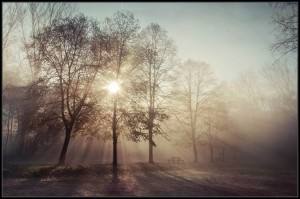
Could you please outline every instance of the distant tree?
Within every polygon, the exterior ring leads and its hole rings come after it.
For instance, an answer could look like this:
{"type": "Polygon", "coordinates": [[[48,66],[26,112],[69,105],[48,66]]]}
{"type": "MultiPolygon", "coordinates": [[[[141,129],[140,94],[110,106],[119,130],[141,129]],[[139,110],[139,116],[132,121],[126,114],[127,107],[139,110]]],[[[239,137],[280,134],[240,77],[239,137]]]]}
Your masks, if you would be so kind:
{"type": "Polygon", "coordinates": [[[2,51],[5,52],[6,52],[7,48],[11,42],[14,31],[17,29],[21,22],[21,20],[24,15],[21,4],[17,3],[4,3],[3,6],[3,26],[2,39],[2,51]]]}
{"type": "Polygon", "coordinates": [[[232,97],[234,97],[234,101],[235,105],[234,109],[238,109],[242,112],[247,113],[246,115],[250,117],[248,118],[254,117],[254,115],[265,110],[267,108],[266,101],[266,96],[265,96],[263,91],[261,79],[258,73],[252,69],[248,69],[248,70],[241,72],[234,81],[232,85],[232,89],[233,91],[232,97]]]}
{"type": "Polygon", "coordinates": [[[240,74],[234,83],[234,88],[231,94],[233,105],[231,111],[233,122],[231,133],[236,134],[236,138],[240,137],[240,142],[236,145],[245,152],[256,153],[256,157],[262,158],[266,159],[265,155],[269,153],[270,161],[277,161],[282,157],[283,151],[287,151],[295,156],[294,148],[295,150],[297,142],[295,140],[296,132],[297,98],[296,84],[297,80],[296,68],[291,68],[285,61],[281,60],[264,67],[257,73],[252,70],[247,70],[240,74]],[[270,153],[274,153],[274,159],[272,159],[270,153]]]}
{"type": "Polygon", "coordinates": [[[52,24],[42,29],[33,39],[33,41],[29,47],[31,53],[37,55],[31,57],[35,59],[41,66],[43,77],[47,82],[48,92],[51,93],[47,106],[44,111],[47,110],[49,119],[62,122],[65,132],[65,139],[59,160],[59,164],[64,164],[69,141],[72,133],[74,133],[74,127],[79,122],[86,112],[93,108],[92,103],[89,98],[91,87],[98,72],[103,66],[107,64],[109,52],[109,45],[106,37],[101,35],[101,32],[97,31],[97,26],[85,17],[82,15],[71,18],[67,18],[54,20],[52,24]],[[94,38],[97,38],[96,43],[94,38]]]}
{"type": "Polygon", "coordinates": [[[272,3],[271,6],[274,7],[274,10],[272,18],[272,23],[274,24],[276,33],[276,40],[271,46],[271,50],[272,48],[273,52],[277,52],[281,53],[281,57],[280,58],[290,52],[297,52],[298,46],[298,2],[280,2],[276,3],[272,3]]]}
{"type": "Polygon", "coordinates": [[[25,149],[25,145],[28,140],[26,135],[34,130],[34,125],[37,120],[36,116],[38,108],[41,106],[41,101],[45,88],[41,86],[41,82],[32,82],[32,84],[25,86],[17,86],[9,85],[5,87],[3,95],[4,96],[3,105],[4,105],[3,114],[9,124],[10,122],[10,129],[7,125],[8,132],[5,147],[10,142],[11,146],[12,144],[17,151],[9,151],[11,152],[15,152],[19,155],[23,155],[29,152],[25,149]],[[17,133],[16,136],[14,134],[14,140],[12,140],[12,133],[17,133]],[[17,132],[11,130],[17,126],[17,132]],[[16,122],[19,125],[15,126],[16,122]]]}
{"type": "Polygon", "coordinates": [[[297,110],[297,75],[294,67],[295,72],[289,67],[286,61],[281,61],[279,62],[275,62],[274,64],[268,65],[262,68],[262,75],[263,79],[267,86],[270,95],[268,96],[270,101],[269,102],[273,101],[276,104],[269,104],[270,108],[274,109],[279,108],[292,112],[297,110]]]}
{"type": "Polygon", "coordinates": [[[39,110],[43,105],[43,98],[47,88],[44,84],[42,79],[38,81],[31,82],[31,84],[24,87],[20,87],[19,89],[23,89],[24,95],[19,98],[20,102],[18,105],[18,123],[17,146],[17,154],[22,155],[32,155],[32,151],[27,148],[35,145],[30,140],[37,135],[36,129],[39,119],[37,116],[39,110]]]}
{"type": "Polygon", "coordinates": [[[75,12],[75,4],[70,3],[44,2],[31,2],[29,3],[21,3],[24,14],[24,18],[21,19],[21,38],[23,49],[25,54],[25,58],[28,62],[29,68],[31,69],[32,77],[32,81],[36,81],[39,77],[40,67],[40,63],[36,62],[38,60],[36,57],[38,53],[34,50],[37,48],[27,48],[28,44],[35,45],[34,40],[31,40],[31,38],[34,38],[37,34],[40,31],[44,28],[51,25],[54,21],[56,19],[64,18],[72,16],[75,12]]]}
{"type": "Polygon", "coordinates": [[[2,62],[3,76],[3,90],[8,84],[15,85],[19,85],[23,83],[20,72],[16,66],[19,66],[18,57],[20,53],[16,53],[16,49],[18,46],[18,29],[20,25],[25,13],[24,13],[22,8],[22,4],[18,3],[11,3],[7,2],[3,3],[2,28],[2,54],[3,58],[2,62]],[[17,77],[20,81],[14,81],[17,77]]]}
{"type": "Polygon", "coordinates": [[[206,63],[189,60],[182,64],[180,68],[179,73],[181,75],[180,82],[178,85],[178,94],[177,99],[181,105],[177,107],[177,118],[180,122],[181,125],[185,127],[186,135],[192,144],[194,156],[194,162],[198,162],[197,144],[202,138],[204,130],[201,121],[208,102],[218,89],[217,79],[214,76],[211,66],[206,63]]]}
{"type": "Polygon", "coordinates": [[[211,163],[212,162],[214,162],[214,148],[221,148],[222,150],[222,159],[224,160],[225,153],[225,149],[227,146],[227,144],[224,136],[229,129],[228,126],[229,120],[227,115],[228,111],[225,100],[226,99],[222,98],[221,92],[217,92],[214,96],[210,98],[209,102],[206,103],[204,108],[202,112],[201,122],[203,126],[202,128],[204,128],[203,133],[203,138],[202,138],[204,143],[209,146],[210,156],[211,163]]]}
{"type": "MultiPolygon", "coordinates": [[[[112,58],[110,74],[108,72],[106,76],[111,76],[112,79],[109,81],[114,81],[119,84],[122,82],[122,74],[128,65],[129,58],[132,53],[132,47],[133,41],[136,35],[136,34],[140,27],[139,22],[134,16],[132,12],[127,11],[123,10],[124,11],[117,11],[112,18],[106,18],[104,22],[104,26],[106,34],[109,35],[112,41],[112,52],[111,54],[112,58]]],[[[119,94],[114,92],[113,101],[113,107],[112,126],[113,148],[113,165],[117,165],[117,142],[118,136],[120,132],[118,132],[118,119],[117,114],[118,110],[119,94]]]]}
{"type": "Polygon", "coordinates": [[[155,146],[153,139],[154,134],[161,134],[160,123],[169,117],[163,110],[164,104],[167,100],[166,99],[172,94],[171,90],[172,70],[176,63],[176,48],[174,43],[168,36],[166,30],[162,28],[159,24],[152,23],[142,30],[136,43],[135,48],[135,55],[133,63],[138,69],[132,78],[136,80],[137,86],[135,90],[140,91],[135,95],[142,95],[138,103],[143,109],[143,113],[140,117],[140,124],[144,127],[133,131],[135,137],[141,136],[145,139],[149,140],[149,163],[153,163],[153,146],[155,146]],[[149,132],[145,134],[145,129],[149,132]]]}
{"type": "Polygon", "coordinates": [[[2,100],[3,100],[2,119],[2,128],[3,132],[6,132],[6,135],[4,147],[4,152],[7,152],[8,145],[12,140],[13,129],[13,125],[17,115],[17,109],[18,99],[16,95],[17,95],[15,91],[14,86],[10,85],[6,85],[3,91],[2,100]]]}

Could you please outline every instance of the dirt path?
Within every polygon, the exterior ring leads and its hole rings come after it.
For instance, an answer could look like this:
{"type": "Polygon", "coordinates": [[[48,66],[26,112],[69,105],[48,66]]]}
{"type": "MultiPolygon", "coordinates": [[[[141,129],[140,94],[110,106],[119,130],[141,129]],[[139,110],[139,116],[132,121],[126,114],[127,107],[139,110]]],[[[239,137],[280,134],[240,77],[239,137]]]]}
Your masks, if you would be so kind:
{"type": "MultiPolygon", "coordinates": [[[[297,176],[295,172],[288,171],[284,172],[282,171],[255,168],[251,170],[250,168],[243,169],[223,168],[202,168],[188,166],[172,167],[165,165],[146,166],[146,164],[125,165],[119,172],[117,181],[112,181],[113,177],[112,173],[102,168],[98,168],[98,172],[91,172],[83,175],[53,176],[30,177],[26,178],[4,177],[3,182],[3,196],[297,196],[297,176]]],[[[85,168],[91,171],[91,168],[85,168]]]]}

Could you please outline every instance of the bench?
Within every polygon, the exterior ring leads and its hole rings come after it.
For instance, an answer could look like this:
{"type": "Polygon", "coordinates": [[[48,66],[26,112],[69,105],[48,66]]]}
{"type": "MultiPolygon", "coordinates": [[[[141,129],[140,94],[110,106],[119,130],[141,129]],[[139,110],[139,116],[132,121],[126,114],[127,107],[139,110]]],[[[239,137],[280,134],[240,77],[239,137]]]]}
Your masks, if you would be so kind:
{"type": "Polygon", "coordinates": [[[168,159],[168,163],[184,163],[184,160],[180,157],[170,157],[172,158],[168,159]]]}

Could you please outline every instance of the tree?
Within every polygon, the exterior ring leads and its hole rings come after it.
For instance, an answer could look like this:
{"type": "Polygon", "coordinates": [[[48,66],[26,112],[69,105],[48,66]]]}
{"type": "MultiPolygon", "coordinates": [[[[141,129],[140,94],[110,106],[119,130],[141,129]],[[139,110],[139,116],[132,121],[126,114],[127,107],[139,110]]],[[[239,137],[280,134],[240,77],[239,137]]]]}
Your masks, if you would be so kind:
{"type": "Polygon", "coordinates": [[[22,18],[24,17],[24,13],[22,8],[22,4],[18,3],[3,3],[3,24],[2,39],[3,71],[3,88],[10,83],[15,85],[23,83],[20,76],[19,70],[14,66],[17,66],[21,63],[17,63],[18,59],[19,53],[16,53],[16,49],[18,46],[18,36],[17,31],[20,26],[22,18]],[[21,79],[18,82],[12,80],[16,78],[21,79]]]}
{"type": "Polygon", "coordinates": [[[240,74],[238,78],[234,83],[235,90],[232,93],[234,107],[232,107],[232,115],[234,123],[231,132],[242,138],[238,144],[243,151],[249,153],[255,153],[255,157],[266,159],[266,155],[270,157],[269,161],[278,161],[282,157],[283,151],[289,151],[287,157],[291,154],[295,155],[293,149],[297,144],[295,140],[296,134],[297,101],[296,94],[296,75],[287,64],[287,62],[278,61],[270,65],[263,67],[259,74],[251,70],[248,70],[240,74]]]}
{"type": "Polygon", "coordinates": [[[257,72],[251,69],[248,69],[248,70],[241,72],[235,80],[232,85],[233,94],[232,95],[234,99],[235,106],[234,108],[239,110],[241,112],[247,113],[246,115],[250,117],[248,118],[253,118],[258,112],[261,112],[266,109],[265,96],[263,92],[262,86],[261,79],[257,72]]]}
{"type": "Polygon", "coordinates": [[[36,129],[38,120],[37,114],[42,105],[43,97],[45,93],[46,89],[42,80],[39,81],[31,82],[31,84],[23,87],[18,87],[16,88],[25,94],[19,96],[18,111],[18,116],[17,118],[18,122],[17,145],[17,151],[16,149],[17,154],[24,156],[25,155],[31,155],[32,150],[27,149],[34,145],[29,140],[37,135],[36,129]],[[30,132],[31,136],[28,136],[30,132]]]}
{"type": "MultiPolygon", "coordinates": [[[[104,22],[105,31],[110,37],[113,43],[112,46],[113,49],[112,54],[112,61],[111,66],[112,70],[111,74],[114,81],[118,84],[122,81],[122,69],[125,67],[132,52],[131,51],[132,44],[136,34],[139,29],[139,23],[137,19],[135,19],[133,13],[126,11],[119,11],[114,14],[114,16],[110,18],[106,18],[104,22]]],[[[118,93],[114,93],[113,100],[113,109],[112,126],[113,148],[113,165],[117,165],[117,141],[119,133],[118,130],[118,124],[117,113],[119,97],[118,93]]]]}
{"type": "Polygon", "coordinates": [[[21,4],[15,3],[4,3],[3,6],[3,27],[2,46],[2,51],[5,52],[6,52],[7,48],[9,45],[12,38],[14,32],[18,27],[18,26],[21,22],[21,20],[24,15],[21,4]]]}
{"type": "Polygon", "coordinates": [[[279,52],[282,54],[280,58],[279,59],[285,55],[290,52],[297,52],[298,46],[298,2],[283,2],[279,3],[274,3],[270,5],[274,5],[274,10],[272,18],[272,23],[273,23],[275,27],[275,31],[277,31],[276,38],[276,42],[275,42],[271,45],[271,49],[275,52],[279,52]]]}
{"type": "Polygon", "coordinates": [[[34,130],[34,124],[36,120],[36,115],[37,111],[40,106],[40,101],[45,89],[41,86],[41,82],[34,82],[30,85],[24,86],[17,86],[9,85],[5,87],[3,94],[4,98],[3,99],[4,104],[3,114],[5,117],[4,121],[7,125],[7,134],[5,146],[6,148],[8,145],[8,143],[16,149],[16,151],[12,150],[9,152],[14,152],[19,155],[23,155],[27,152],[24,147],[27,140],[26,133],[34,130]],[[17,132],[13,132],[13,128],[17,127],[17,132]],[[16,137],[12,136],[15,133],[16,137]],[[18,124],[16,127],[16,123],[18,124]],[[11,138],[14,137],[15,139],[11,138]]]}
{"type": "Polygon", "coordinates": [[[176,63],[176,48],[173,41],[168,36],[166,30],[162,28],[159,24],[152,23],[140,32],[135,48],[136,52],[134,60],[134,63],[139,69],[134,76],[134,79],[138,81],[138,85],[142,88],[144,88],[144,92],[140,93],[144,96],[140,100],[140,104],[146,112],[141,119],[143,118],[142,123],[144,128],[148,130],[148,135],[143,134],[142,129],[135,131],[136,136],[140,135],[149,140],[149,163],[153,163],[153,146],[155,146],[155,142],[153,140],[153,135],[161,133],[160,122],[161,122],[169,117],[163,112],[163,104],[167,97],[170,97],[171,91],[171,82],[172,76],[171,72],[176,63]]]}
{"type": "MultiPolygon", "coordinates": [[[[26,45],[32,42],[30,39],[35,36],[38,31],[47,26],[50,25],[55,18],[60,18],[68,16],[75,13],[75,8],[76,4],[68,3],[37,3],[33,2],[29,3],[21,3],[3,3],[3,41],[2,45],[3,55],[3,67],[5,75],[4,78],[4,84],[10,80],[6,75],[10,73],[15,75],[17,70],[18,78],[28,80],[24,82],[17,81],[19,85],[31,84],[33,82],[38,80],[39,64],[30,62],[35,59],[29,59],[29,53],[26,47],[26,45]]],[[[12,84],[16,85],[15,80],[12,84]]],[[[35,55],[31,53],[31,57],[35,55]]]]}
{"type": "Polygon", "coordinates": [[[297,76],[289,67],[286,61],[282,61],[278,62],[273,63],[275,64],[268,65],[262,68],[262,75],[263,79],[266,84],[269,91],[270,92],[274,91],[272,92],[270,97],[272,101],[276,103],[277,104],[269,104],[270,109],[271,108],[281,108],[284,110],[291,111],[295,111],[297,108],[297,96],[296,98],[297,90],[297,76]]]}
{"type": "Polygon", "coordinates": [[[75,4],[67,3],[56,3],[58,2],[52,3],[49,2],[45,3],[40,3],[32,2],[30,3],[20,3],[22,6],[22,10],[24,13],[24,18],[20,19],[21,25],[21,34],[22,32],[21,39],[25,58],[28,62],[29,68],[31,69],[32,77],[32,81],[36,81],[38,78],[40,70],[40,64],[35,62],[38,59],[34,57],[39,53],[34,50],[37,48],[32,48],[28,49],[26,46],[29,44],[35,45],[34,41],[31,40],[31,38],[34,38],[39,31],[46,27],[51,25],[55,19],[70,17],[74,14],[76,9],[75,4]],[[30,49],[34,51],[29,52],[30,49]],[[29,56],[33,56],[32,58],[29,56]]]}
{"type": "MultiPolygon", "coordinates": [[[[34,129],[30,129],[29,122],[30,124],[39,123],[38,118],[36,118],[36,112],[43,104],[39,104],[43,96],[41,92],[39,96],[32,96],[32,92],[37,82],[41,89],[41,83],[38,75],[40,64],[33,61],[38,59],[34,57],[38,54],[30,52],[30,48],[25,47],[32,41],[31,38],[35,36],[41,29],[51,24],[55,18],[60,18],[74,12],[73,5],[75,4],[65,3],[4,3],[4,13],[3,18],[4,22],[3,31],[3,41],[2,46],[4,58],[3,61],[3,73],[4,85],[11,84],[17,90],[23,90],[27,92],[25,96],[18,96],[18,103],[13,107],[18,107],[18,113],[14,111],[15,115],[11,115],[11,123],[13,120],[18,121],[18,132],[17,136],[18,140],[18,149],[19,153],[28,152],[23,146],[29,141],[25,138],[32,137],[33,132],[35,132],[34,136],[40,137],[34,129]],[[28,73],[27,67],[31,70],[33,77],[25,78],[28,73]],[[30,106],[25,106],[26,102],[31,103],[30,106]],[[27,114],[26,116],[22,117],[23,112],[27,114]],[[27,136],[28,132],[32,135],[27,136]],[[28,115],[30,113],[34,115],[28,115]]],[[[35,51],[36,47],[32,49],[35,51]]],[[[32,146],[32,144],[27,144],[32,146]]]]}
{"type": "Polygon", "coordinates": [[[218,88],[216,79],[210,66],[206,63],[192,60],[188,60],[181,65],[179,70],[179,74],[181,74],[178,85],[178,93],[177,98],[181,105],[182,106],[178,106],[178,110],[175,116],[185,129],[186,135],[192,143],[193,150],[194,156],[194,162],[198,162],[197,144],[200,140],[203,133],[203,125],[201,129],[201,115],[206,107],[207,103],[218,88]]]}
{"type": "Polygon", "coordinates": [[[12,141],[13,127],[14,120],[16,116],[17,112],[17,107],[18,101],[17,92],[15,92],[15,87],[11,85],[8,85],[4,88],[3,93],[3,102],[2,117],[3,115],[2,122],[2,129],[7,132],[5,140],[4,151],[7,152],[8,144],[12,141]],[[5,128],[6,126],[6,130],[4,130],[5,128]]]}
{"type": "Polygon", "coordinates": [[[37,52],[37,56],[32,56],[35,62],[41,64],[43,79],[47,80],[48,92],[51,93],[49,101],[44,109],[49,113],[48,118],[52,120],[56,120],[63,123],[65,134],[65,139],[59,160],[59,164],[64,164],[69,141],[72,133],[74,133],[74,127],[81,119],[92,107],[92,103],[88,98],[90,94],[92,84],[98,71],[108,62],[107,55],[110,54],[108,44],[105,36],[102,36],[101,32],[97,31],[97,25],[82,15],[72,18],[56,19],[51,25],[46,27],[33,38],[33,41],[29,47],[31,54],[37,52]]]}
{"type": "Polygon", "coordinates": [[[210,159],[212,163],[214,160],[214,148],[221,148],[222,150],[222,158],[224,162],[225,150],[225,148],[227,145],[224,134],[228,129],[228,125],[229,121],[227,115],[228,112],[225,100],[220,91],[221,90],[217,90],[220,92],[214,92],[215,95],[211,97],[209,101],[205,104],[205,108],[203,108],[202,112],[202,116],[201,118],[203,127],[201,128],[204,128],[203,133],[204,136],[203,141],[205,144],[209,146],[210,152],[210,159]]]}

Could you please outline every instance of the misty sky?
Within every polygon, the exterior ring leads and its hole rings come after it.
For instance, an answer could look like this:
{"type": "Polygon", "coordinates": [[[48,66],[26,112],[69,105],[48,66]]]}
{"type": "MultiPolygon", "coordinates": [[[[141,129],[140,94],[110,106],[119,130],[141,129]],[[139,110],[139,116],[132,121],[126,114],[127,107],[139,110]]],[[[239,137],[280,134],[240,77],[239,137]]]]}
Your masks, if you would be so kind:
{"type": "Polygon", "coordinates": [[[178,48],[178,56],[183,60],[190,58],[207,62],[212,65],[218,75],[221,79],[228,80],[235,78],[237,74],[250,68],[260,68],[275,61],[275,59],[270,50],[269,44],[274,40],[273,27],[271,23],[271,19],[272,9],[268,3],[79,3],[78,6],[80,12],[99,19],[112,16],[115,11],[123,9],[132,11],[140,22],[143,28],[152,22],[157,22],[167,30],[169,35],[175,42],[178,48]]]}

